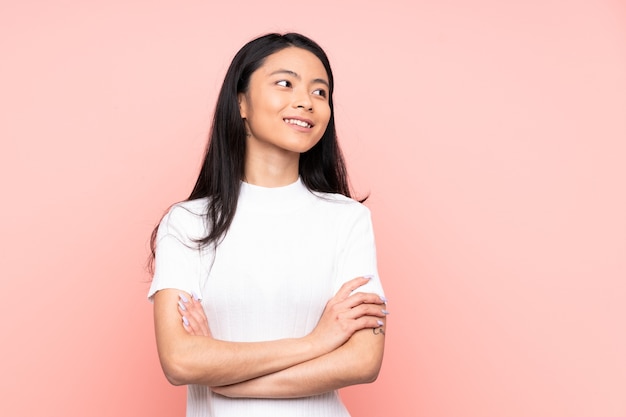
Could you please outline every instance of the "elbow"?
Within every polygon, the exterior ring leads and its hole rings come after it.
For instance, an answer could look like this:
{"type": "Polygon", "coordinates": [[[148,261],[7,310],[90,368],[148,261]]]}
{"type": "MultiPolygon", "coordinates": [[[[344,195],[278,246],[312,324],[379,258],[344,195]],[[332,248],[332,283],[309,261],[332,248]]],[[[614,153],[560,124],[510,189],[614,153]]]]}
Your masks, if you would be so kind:
{"type": "Polygon", "coordinates": [[[184,378],[181,378],[180,375],[172,372],[169,372],[164,370],[164,373],[167,380],[171,385],[175,386],[179,386],[186,385],[187,383],[184,378]]]}
{"type": "Polygon", "coordinates": [[[171,385],[178,386],[185,385],[189,383],[188,378],[186,374],[183,369],[175,364],[169,364],[162,363],[162,369],[167,380],[171,385]]]}
{"type": "Polygon", "coordinates": [[[347,367],[345,376],[346,378],[343,382],[342,386],[365,384],[372,383],[377,380],[382,364],[382,358],[376,357],[363,358],[361,355],[361,360],[354,362],[347,367]]]}
{"type": "Polygon", "coordinates": [[[171,385],[175,386],[179,386],[186,385],[178,379],[166,373],[165,375],[167,380],[171,385]]]}
{"type": "Polygon", "coordinates": [[[360,376],[360,384],[367,384],[372,383],[376,381],[380,372],[381,366],[381,361],[375,361],[364,368],[360,376]]]}
{"type": "Polygon", "coordinates": [[[168,382],[175,386],[187,385],[193,382],[193,376],[188,366],[186,366],[182,358],[174,354],[168,355],[161,355],[160,359],[162,370],[168,382]]]}
{"type": "Polygon", "coordinates": [[[365,355],[361,356],[361,366],[359,367],[358,378],[360,384],[367,384],[372,383],[376,381],[379,375],[382,366],[383,356],[383,349],[373,349],[375,350],[368,351],[365,355]]]}
{"type": "Polygon", "coordinates": [[[165,377],[170,384],[176,386],[195,384],[214,386],[228,385],[230,383],[223,373],[215,372],[215,368],[210,366],[210,364],[204,364],[208,366],[200,366],[189,353],[187,349],[173,349],[172,351],[165,353],[159,355],[161,367],[165,377]]]}
{"type": "Polygon", "coordinates": [[[354,344],[354,349],[350,351],[346,363],[351,371],[352,384],[367,384],[372,383],[377,380],[382,366],[384,351],[384,339],[379,339],[374,343],[366,343],[354,344]]]}

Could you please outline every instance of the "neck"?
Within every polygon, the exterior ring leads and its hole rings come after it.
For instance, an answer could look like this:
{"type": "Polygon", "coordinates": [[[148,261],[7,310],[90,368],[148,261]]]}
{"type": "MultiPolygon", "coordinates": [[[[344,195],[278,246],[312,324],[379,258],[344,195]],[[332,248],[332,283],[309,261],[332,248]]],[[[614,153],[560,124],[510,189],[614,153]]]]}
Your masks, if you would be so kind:
{"type": "Polygon", "coordinates": [[[250,184],[266,187],[282,187],[293,183],[298,179],[299,173],[299,154],[289,152],[289,153],[273,155],[253,155],[247,152],[246,156],[244,174],[244,181],[250,184]]]}

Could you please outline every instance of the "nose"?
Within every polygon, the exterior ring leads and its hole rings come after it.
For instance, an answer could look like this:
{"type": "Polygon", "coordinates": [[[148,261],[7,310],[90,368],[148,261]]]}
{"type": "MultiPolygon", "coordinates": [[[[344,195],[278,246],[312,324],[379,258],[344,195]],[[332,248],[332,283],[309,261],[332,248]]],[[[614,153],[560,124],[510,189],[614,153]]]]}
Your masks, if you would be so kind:
{"type": "Polygon", "coordinates": [[[313,104],[310,96],[308,91],[298,91],[294,90],[293,97],[293,104],[292,102],[293,107],[298,109],[302,109],[309,112],[313,111],[313,104]]]}

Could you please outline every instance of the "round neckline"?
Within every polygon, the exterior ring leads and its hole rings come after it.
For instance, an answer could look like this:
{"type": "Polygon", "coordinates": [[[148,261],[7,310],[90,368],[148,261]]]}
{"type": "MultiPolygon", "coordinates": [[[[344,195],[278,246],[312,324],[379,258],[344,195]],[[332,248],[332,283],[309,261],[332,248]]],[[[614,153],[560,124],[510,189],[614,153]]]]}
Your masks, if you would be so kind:
{"type": "Polygon", "coordinates": [[[284,213],[296,210],[305,204],[309,197],[313,195],[302,182],[300,176],[296,181],[288,185],[277,187],[266,187],[252,184],[242,181],[239,195],[238,208],[242,210],[271,213],[284,213]]]}

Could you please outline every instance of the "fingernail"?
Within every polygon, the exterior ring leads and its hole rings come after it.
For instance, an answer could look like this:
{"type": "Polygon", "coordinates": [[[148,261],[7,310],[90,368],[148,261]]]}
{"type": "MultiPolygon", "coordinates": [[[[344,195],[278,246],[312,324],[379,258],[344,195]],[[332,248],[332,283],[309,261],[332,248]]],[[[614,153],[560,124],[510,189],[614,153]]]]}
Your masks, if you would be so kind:
{"type": "Polygon", "coordinates": [[[180,301],[179,300],[178,304],[181,309],[181,310],[186,311],[186,308],[184,304],[180,301]]]}
{"type": "Polygon", "coordinates": [[[377,320],[377,322],[379,326],[383,326],[384,323],[380,320],[377,320]]]}
{"type": "Polygon", "coordinates": [[[388,315],[389,313],[390,312],[384,309],[382,310],[381,310],[383,314],[388,315]]]}
{"type": "Polygon", "coordinates": [[[185,303],[187,303],[189,301],[185,296],[184,294],[180,293],[179,296],[181,300],[185,303]]]}
{"type": "Polygon", "coordinates": [[[200,297],[194,292],[196,291],[192,291],[191,294],[194,300],[199,301],[200,297]]]}
{"type": "Polygon", "coordinates": [[[184,315],[182,318],[184,326],[188,327],[189,326],[189,322],[187,318],[184,315]]]}
{"type": "Polygon", "coordinates": [[[386,297],[382,296],[380,296],[381,301],[386,304],[387,302],[387,301],[386,297]]]}
{"type": "Polygon", "coordinates": [[[374,276],[372,275],[364,275],[363,278],[368,279],[370,280],[374,278],[374,276]]]}

